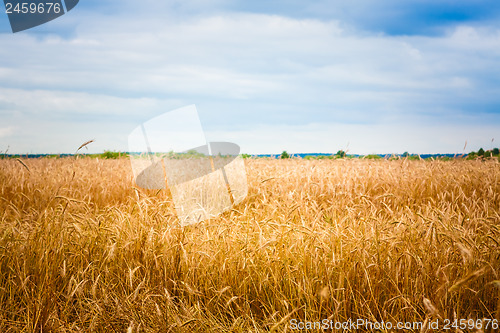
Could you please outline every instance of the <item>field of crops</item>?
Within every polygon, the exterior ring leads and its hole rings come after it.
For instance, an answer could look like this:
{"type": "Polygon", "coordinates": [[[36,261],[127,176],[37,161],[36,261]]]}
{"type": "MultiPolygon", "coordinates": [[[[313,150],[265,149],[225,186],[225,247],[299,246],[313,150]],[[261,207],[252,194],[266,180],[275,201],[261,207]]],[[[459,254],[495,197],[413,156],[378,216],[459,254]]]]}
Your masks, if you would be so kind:
{"type": "Polygon", "coordinates": [[[134,184],[128,159],[108,160],[85,158],[0,159],[0,332],[291,332],[302,322],[364,320],[375,322],[429,322],[436,319],[476,319],[500,320],[500,163],[496,161],[467,161],[353,160],[245,159],[249,188],[248,197],[233,209],[212,220],[182,228],[178,224],[169,191],[142,190],[134,184]]]}

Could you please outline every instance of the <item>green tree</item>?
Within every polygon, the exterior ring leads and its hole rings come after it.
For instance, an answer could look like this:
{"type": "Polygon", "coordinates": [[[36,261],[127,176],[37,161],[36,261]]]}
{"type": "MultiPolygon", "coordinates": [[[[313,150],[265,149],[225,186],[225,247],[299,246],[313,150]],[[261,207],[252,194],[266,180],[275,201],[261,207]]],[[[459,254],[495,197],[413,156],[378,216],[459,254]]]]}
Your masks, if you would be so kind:
{"type": "Polygon", "coordinates": [[[281,155],[281,159],[286,159],[290,158],[290,155],[286,152],[288,151],[283,151],[281,155]]]}
{"type": "Polygon", "coordinates": [[[467,158],[468,160],[475,159],[477,157],[477,153],[476,152],[472,152],[468,154],[467,153],[467,158]]]}
{"type": "Polygon", "coordinates": [[[340,158],[344,158],[346,155],[345,151],[341,150],[339,150],[336,154],[336,156],[340,158]]]}
{"type": "Polygon", "coordinates": [[[499,148],[493,148],[493,155],[495,155],[495,156],[500,154],[499,148]]]}
{"type": "Polygon", "coordinates": [[[101,154],[101,158],[108,159],[115,159],[119,158],[121,154],[119,152],[106,150],[101,154]]]}
{"type": "Polygon", "coordinates": [[[480,148],[477,153],[478,156],[484,156],[485,152],[483,148],[480,148]]]}

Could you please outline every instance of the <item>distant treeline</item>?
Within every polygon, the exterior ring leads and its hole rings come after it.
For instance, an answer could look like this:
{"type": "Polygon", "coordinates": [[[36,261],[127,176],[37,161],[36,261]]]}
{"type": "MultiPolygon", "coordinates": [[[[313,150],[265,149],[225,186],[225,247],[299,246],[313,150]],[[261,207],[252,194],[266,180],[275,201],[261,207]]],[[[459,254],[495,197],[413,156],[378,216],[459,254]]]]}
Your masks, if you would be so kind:
{"type": "Polygon", "coordinates": [[[81,153],[75,154],[4,154],[0,154],[0,159],[3,158],[59,158],[78,157],[76,156],[95,158],[112,159],[116,159],[122,157],[128,157],[128,153],[124,152],[106,151],[104,153],[90,154],[79,154],[81,153]]]}
{"type": "MultiPolygon", "coordinates": [[[[285,150],[280,154],[258,154],[254,155],[248,154],[240,154],[244,158],[273,158],[282,159],[291,158],[314,159],[328,159],[351,158],[374,159],[397,159],[406,158],[410,160],[415,160],[438,159],[442,160],[461,159],[476,159],[497,158],[500,160],[499,148],[494,148],[490,150],[485,150],[482,148],[475,152],[471,152],[467,154],[411,154],[407,152],[400,154],[370,154],[366,155],[352,154],[348,154],[340,149],[336,154],[324,153],[289,153],[285,150]]],[[[56,158],[83,157],[109,159],[116,159],[124,157],[128,158],[130,155],[134,155],[139,153],[119,152],[106,150],[103,153],[91,154],[14,154],[0,153],[0,159],[5,158],[56,158]]],[[[199,157],[199,153],[192,151],[182,154],[188,157],[199,157]]],[[[173,156],[171,152],[169,156],[173,156]]]]}
{"type": "Polygon", "coordinates": [[[354,154],[347,154],[345,151],[341,150],[334,154],[324,153],[289,153],[285,150],[280,154],[262,154],[258,155],[242,154],[243,158],[251,158],[266,157],[286,159],[287,158],[318,159],[328,159],[351,158],[374,159],[398,159],[405,158],[411,160],[417,160],[438,159],[442,160],[463,159],[476,159],[498,157],[500,161],[499,149],[495,148],[491,150],[485,151],[481,148],[478,152],[471,152],[467,154],[452,154],[448,153],[440,154],[411,154],[407,152],[400,154],[370,154],[366,155],[354,154]]]}

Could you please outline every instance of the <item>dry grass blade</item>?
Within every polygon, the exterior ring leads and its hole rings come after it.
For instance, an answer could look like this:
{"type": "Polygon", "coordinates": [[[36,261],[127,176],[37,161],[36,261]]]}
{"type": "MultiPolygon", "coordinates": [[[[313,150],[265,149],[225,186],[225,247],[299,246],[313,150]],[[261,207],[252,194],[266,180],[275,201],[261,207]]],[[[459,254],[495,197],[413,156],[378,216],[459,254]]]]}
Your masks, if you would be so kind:
{"type": "MultiPolygon", "coordinates": [[[[40,159],[0,159],[0,332],[255,332],[279,332],[304,331],[293,324],[326,320],[338,323],[365,319],[389,322],[431,322],[441,318],[500,318],[500,214],[500,170],[498,162],[457,160],[449,161],[342,159],[335,160],[267,159],[245,159],[249,189],[248,198],[219,216],[188,228],[180,228],[172,198],[166,191],[140,189],[135,187],[129,161],[125,159],[40,159]]],[[[81,145],[80,150],[93,141],[81,145]]]]}
{"type": "Polygon", "coordinates": [[[279,327],[283,325],[285,323],[297,312],[304,308],[304,306],[302,306],[302,307],[294,309],[294,310],[290,312],[286,315],[278,322],[271,327],[270,332],[274,332],[279,329],[279,327]]]}
{"type": "Polygon", "coordinates": [[[472,281],[485,274],[486,270],[486,266],[470,274],[463,278],[458,281],[448,289],[448,292],[452,292],[455,291],[464,286],[468,283],[472,281]]]}
{"type": "Polygon", "coordinates": [[[87,146],[92,143],[96,141],[93,139],[88,141],[87,141],[80,146],[78,148],[75,152],[75,154],[81,149],[85,147],[86,148],[88,149],[87,146]]]}
{"type": "Polygon", "coordinates": [[[438,310],[434,305],[429,299],[424,297],[423,299],[423,303],[425,308],[429,313],[430,314],[435,317],[441,317],[438,310]]]}
{"type": "Polygon", "coordinates": [[[16,158],[17,161],[29,172],[30,172],[30,170],[26,164],[19,158],[16,158]]]}
{"type": "Polygon", "coordinates": [[[496,287],[499,289],[500,289],[500,280],[497,280],[490,282],[496,287]]]}

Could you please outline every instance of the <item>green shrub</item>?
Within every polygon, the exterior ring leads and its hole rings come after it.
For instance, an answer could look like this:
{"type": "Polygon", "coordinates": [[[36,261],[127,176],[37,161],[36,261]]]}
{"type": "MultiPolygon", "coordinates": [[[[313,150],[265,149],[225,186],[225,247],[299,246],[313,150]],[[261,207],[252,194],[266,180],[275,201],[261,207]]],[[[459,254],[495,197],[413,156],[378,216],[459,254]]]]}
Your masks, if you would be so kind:
{"type": "Polygon", "coordinates": [[[281,155],[281,159],[286,159],[290,158],[290,155],[286,152],[288,151],[283,151],[281,155]]]}
{"type": "Polygon", "coordinates": [[[374,154],[370,154],[363,157],[366,159],[381,159],[382,157],[378,155],[374,154]]]}
{"type": "Polygon", "coordinates": [[[471,152],[468,154],[467,155],[466,159],[468,160],[472,160],[477,158],[478,156],[476,152],[471,152]]]}
{"type": "Polygon", "coordinates": [[[415,155],[410,155],[408,158],[408,160],[419,160],[422,158],[417,154],[413,154],[415,155]]]}
{"type": "Polygon", "coordinates": [[[102,155],[101,153],[101,158],[108,159],[116,159],[120,157],[121,153],[119,152],[112,151],[106,150],[102,155]]]}

